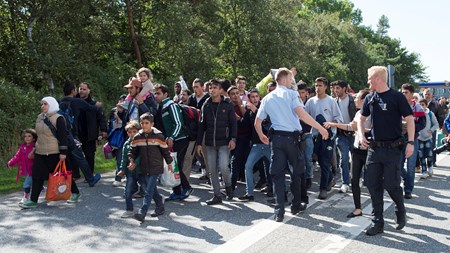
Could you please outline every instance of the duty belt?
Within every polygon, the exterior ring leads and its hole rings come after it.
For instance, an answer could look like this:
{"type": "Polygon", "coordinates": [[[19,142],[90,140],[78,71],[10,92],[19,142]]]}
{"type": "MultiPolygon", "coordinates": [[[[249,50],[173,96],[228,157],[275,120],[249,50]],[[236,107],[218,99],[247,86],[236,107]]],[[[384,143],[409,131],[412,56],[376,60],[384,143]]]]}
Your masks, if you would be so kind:
{"type": "Polygon", "coordinates": [[[394,148],[399,147],[405,144],[405,141],[403,137],[400,138],[396,140],[390,141],[375,141],[371,140],[369,146],[372,148],[378,148],[389,147],[394,148]]]}
{"type": "Polygon", "coordinates": [[[302,132],[300,131],[292,131],[294,132],[284,131],[275,130],[274,129],[273,134],[284,136],[298,136],[302,134],[302,132]]]}
{"type": "Polygon", "coordinates": [[[271,141],[273,136],[274,135],[287,136],[292,137],[300,142],[301,142],[302,132],[303,131],[295,131],[291,132],[287,131],[274,130],[272,127],[269,131],[268,136],[271,141]]]}

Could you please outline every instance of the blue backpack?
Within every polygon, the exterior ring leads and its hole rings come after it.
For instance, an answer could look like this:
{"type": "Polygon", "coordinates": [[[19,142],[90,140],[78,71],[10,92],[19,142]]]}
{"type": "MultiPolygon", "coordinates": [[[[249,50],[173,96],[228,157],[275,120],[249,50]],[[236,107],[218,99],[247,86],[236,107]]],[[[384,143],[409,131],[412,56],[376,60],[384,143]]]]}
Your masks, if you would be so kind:
{"type": "Polygon", "coordinates": [[[57,113],[61,115],[65,118],[66,124],[66,128],[68,132],[68,133],[72,133],[72,132],[74,128],[74,117],[72,112],[71,103],[72,102],[60,102],[60,109],[57,113]]]}

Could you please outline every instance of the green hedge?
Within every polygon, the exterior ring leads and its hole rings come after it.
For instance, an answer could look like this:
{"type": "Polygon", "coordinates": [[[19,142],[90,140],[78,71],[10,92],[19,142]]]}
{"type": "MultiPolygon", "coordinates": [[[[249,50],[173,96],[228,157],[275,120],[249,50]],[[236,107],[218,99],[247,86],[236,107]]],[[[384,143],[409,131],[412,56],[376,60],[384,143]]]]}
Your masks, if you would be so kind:
{"type": "Polygon", "coordinates": [[[35,90],[31,88],[20,87],[17,85],[6,82],[2,80],[0,82],[0,138],[2,145],[0,145],[0,164],[4,167],[11,156],[15,154],[21,142],[21,130],[28,128],[34,128],[36,118],[40,111],[40,100],[43,96],[44,92],[35,90]]]}

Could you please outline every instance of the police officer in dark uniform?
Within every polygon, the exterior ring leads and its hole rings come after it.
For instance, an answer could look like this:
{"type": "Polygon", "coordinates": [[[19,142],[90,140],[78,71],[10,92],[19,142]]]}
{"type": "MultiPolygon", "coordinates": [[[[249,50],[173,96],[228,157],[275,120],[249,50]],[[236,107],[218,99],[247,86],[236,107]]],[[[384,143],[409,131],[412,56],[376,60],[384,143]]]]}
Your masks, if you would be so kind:
{"type": "Polygon", "coordinates": [[[406,146],[405,157],[411,156],[414,150],[414,122],[413,113],[405,97],[399,92],[389,88],[387,84],[387,69],[382,66],[374,66],[368,69],[368,83],[374,92],[366,97],[361,112],[361,117],[358,123],[358,133],[363,147],[368,147],[368,155],[366,164],[365,181],[367,187],[370,193],[374,212],[373,226],[366,231],[366,234],[372,236],[383,232],[384,228],[383,211],[383,196],[385,188],[396,205],[397,226],[397,230],[402,229],[406,223],[406,213],[403,195],[403,191],[400,185],[401,181],[401,173],[400,158],[405,144],[406,146]],[[372,117],[372,123],[371,138],[366,138],[364,131],[364,122],[370,114],[372,117]],[[406,141],[402,136],[402,118],[406,122],[407,128],[408,138],[406,141]]]}
{"type": "Polygon", "coordinates": [[[307,113],[299,99],[298,93],[291,89],[293,75],[287,68],[282,68],[277,71],[275,77],[277,84],[277,88],[266,96],[262,100],[255,122],[255,129],[263,144],[269,144],[269,138],[263,133],[261,122],[269,116],[271,120],[273,129],[270,141],[271,151],[271,159],[270,172],[272,179],[276,202],[275,209],[275,221],[282,222],[284,218],[285,186],[285,170],[288,161],[291,166],[291,191],[294,197],[292,202],[291,213],[295,215],[301,211],[305,210],[308,200],[305,184],[304,171],[304,162],[303,155],[299,148],[299,141],[302,129],[299,120],[299,118],[306,123],[318,129],[324,138],[328,139],[328,132],[307,113]]]}

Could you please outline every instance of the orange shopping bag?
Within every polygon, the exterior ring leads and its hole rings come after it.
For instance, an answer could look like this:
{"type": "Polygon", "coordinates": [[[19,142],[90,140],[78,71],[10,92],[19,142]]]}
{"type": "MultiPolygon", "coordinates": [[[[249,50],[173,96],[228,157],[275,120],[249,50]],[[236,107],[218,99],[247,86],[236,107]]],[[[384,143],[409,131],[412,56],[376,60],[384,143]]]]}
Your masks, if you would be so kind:
{"type": "Polygon", "coordinates": [[[55,169],[54,172],[49,174],[49,176],[46,194],[46,200],[49,201],[67,200],[71,197],[72,171],[67,171],[65,161],[60,160],[55,169]]]}

